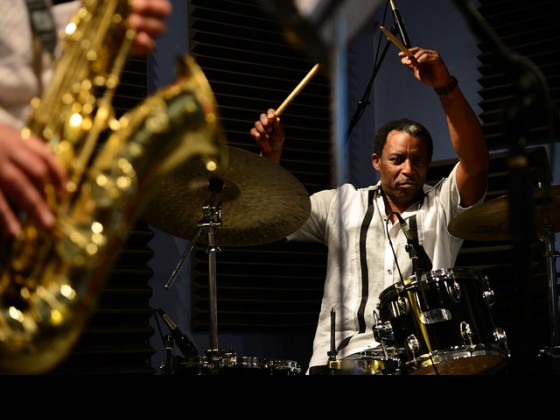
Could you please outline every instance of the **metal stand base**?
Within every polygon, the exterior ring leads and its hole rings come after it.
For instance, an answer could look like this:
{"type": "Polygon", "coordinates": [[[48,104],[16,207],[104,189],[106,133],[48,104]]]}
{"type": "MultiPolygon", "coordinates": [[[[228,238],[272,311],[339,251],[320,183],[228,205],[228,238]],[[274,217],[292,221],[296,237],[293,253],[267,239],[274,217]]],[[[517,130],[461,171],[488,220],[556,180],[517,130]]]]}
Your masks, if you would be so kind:
{"type": "Polygon", "coordinates": [[[560,347],[549,347],[539,351],[539,353],[537,357],[538,361],[538,373],[543,374],[548,374],[555,375],[560,374],[560,347]]]}

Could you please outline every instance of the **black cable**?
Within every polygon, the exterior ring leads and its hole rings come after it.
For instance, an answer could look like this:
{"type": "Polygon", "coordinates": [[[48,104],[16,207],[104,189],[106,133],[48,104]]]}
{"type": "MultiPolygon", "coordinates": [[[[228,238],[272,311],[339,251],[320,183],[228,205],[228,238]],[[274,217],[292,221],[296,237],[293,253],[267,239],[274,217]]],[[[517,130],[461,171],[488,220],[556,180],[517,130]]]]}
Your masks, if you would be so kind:
{"type": "MultiPolygon", "coordinates": [[[[394,257],[395,264],[397,268],[399,275],[401,283],[404,285],[404,279],[402,275],[395,250],[392,242],[390,236],[388,227],[391,217],[397,213],[395,212],[391,212],[387,217],[385,221],[385,225],[386,235],[387,238],[394,257]]],[[[397,287],[397,291],[398,293],[398,289],[397,287]]]]}

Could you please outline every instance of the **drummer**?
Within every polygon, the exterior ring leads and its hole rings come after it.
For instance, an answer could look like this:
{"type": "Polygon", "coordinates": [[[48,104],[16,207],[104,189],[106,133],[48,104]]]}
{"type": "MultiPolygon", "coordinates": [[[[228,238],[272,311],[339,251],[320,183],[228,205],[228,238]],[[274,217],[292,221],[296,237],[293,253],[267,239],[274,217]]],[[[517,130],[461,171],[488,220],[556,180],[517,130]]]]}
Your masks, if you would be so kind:
{"type": "MultiPolygon", "coordinates": [[[[489,154],[479,119],[465,98],[455,77],[451,74],[438,51],[415,47],[409,49],[415,60],[400,51],[400,62],[408,68],[417,80],[432,88],[439,99],[447,121],[451,143],[459,159],[449,174],[433,187],[425,183],[433,151],[433,143],[429,131],[420,123],[404,118],[391,121],[379,128],[373,141],[372,165],[379,174],[377,185],[357,189],[349,183],[334,189],[321,191],[311,196],[311,213],[306,223],[297,231],[289,235],[288,240],[313,241],[328,245],[327,271],[321,308],[308,373],[320,373],[327,364],[335,349],[336,358],[341,359],[378,347],[381,343],[375,340],[372,327],[377,324],[374,315],[382,290],[429,269],[453,268],[463,241],[448,232],[448,223],[470,207],[483,202],[486,195],[489,154]],[[415,244],[410,252],[406,246],[408,242],[415,244]],[[424,252],[425,258],[411,258],[424,252]],[[335,331],[330,330],[334,320],[335,331]]],[[[263,156],[279,164],[285,137],[282,124],[274,109],[262,113],[250,131],[263,156]]]]}

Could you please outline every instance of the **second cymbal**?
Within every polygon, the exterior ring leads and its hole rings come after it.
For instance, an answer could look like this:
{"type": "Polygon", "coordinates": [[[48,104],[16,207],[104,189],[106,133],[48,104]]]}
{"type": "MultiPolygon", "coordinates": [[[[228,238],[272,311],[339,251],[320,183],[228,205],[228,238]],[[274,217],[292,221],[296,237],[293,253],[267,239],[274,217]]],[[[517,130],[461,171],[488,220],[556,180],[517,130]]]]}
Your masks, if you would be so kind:
{"type": "MultiPolygon", "coordinates": [[[[449,232],[456,236],[467,240],[486,241],[504,241],[512,239],[510,227],[509,197],[504,195],[467,210],[453,220],[448,226],[449,232]]],[[[536,227],[539,232],[560,232],[560,186],[552,186],[534,189],[533,202],[536,227]]]]}
{"type": "MultiPolygon", "coordinates": [[[[215,196],[215,202],[221,203],[222,215],[222,226],[216,229],[216,246],[244,246],[265,244],[280,240],[300,227],[310,214],[310,202],[308,192],[298,179],[284,168],[256,154],[229,146],[229,167],[218,175],[218,181],[211,180],[201,161],[194,159],[179,167],[163,180],[154,198],[144,211],[142,219],[160,230],[185,239],[192,239],[199,229],[199,223],[203,218],[203,206],[212,196],[211,190],[219,189],[215,196]]],[[[205,235],[201,235],[200,241],[207,243],[205,235]]]]}

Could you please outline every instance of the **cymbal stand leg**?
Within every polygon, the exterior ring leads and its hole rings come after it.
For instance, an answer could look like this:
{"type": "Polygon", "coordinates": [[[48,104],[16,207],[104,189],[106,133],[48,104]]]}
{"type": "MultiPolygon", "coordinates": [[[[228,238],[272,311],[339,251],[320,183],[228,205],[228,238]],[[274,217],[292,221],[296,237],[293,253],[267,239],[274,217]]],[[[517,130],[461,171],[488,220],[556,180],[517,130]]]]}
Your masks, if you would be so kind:
{"type": "Polygon", "coordinates": [[[196,245],[200,238],[202,232],[204,228],[200,227],[196,233],[194,238],[191,240],[190,245],[185,251],[174,269],[171,276],[167,282],[164,287],[165,289],[169,289],[175,281],[185,261],[196,245]]]}

